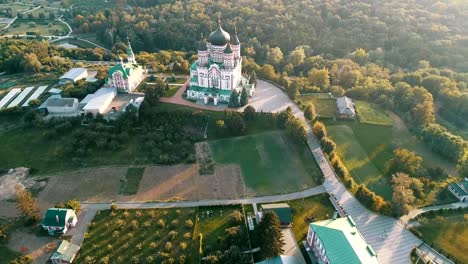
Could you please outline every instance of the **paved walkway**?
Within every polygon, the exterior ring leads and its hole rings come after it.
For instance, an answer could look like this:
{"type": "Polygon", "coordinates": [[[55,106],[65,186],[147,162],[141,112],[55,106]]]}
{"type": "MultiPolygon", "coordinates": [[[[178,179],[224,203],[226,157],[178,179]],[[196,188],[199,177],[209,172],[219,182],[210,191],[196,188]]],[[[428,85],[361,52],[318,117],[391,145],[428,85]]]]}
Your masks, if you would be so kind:
{"type": "Polygon", "coordinates": [[[419,215],[426,212],[442,209],[451,209],[464,208],[468,207],[468,203],[460,202],[456,202],[458,203],[453,203],[434,206],[432,206],[420,208],[415,209],[411,211],[406,215],[400,217],[400,222],[405,225],[406,225],[412,220],[419,215]]]}
{"type": "Polygon", "coordinates": [[[224,110],[233,111],[237,111],[238,109],[229,108],[225,107],[219,107],[207,105],[203,105],[197,104],[191,101],[189,101],[183,98],[183,94],[186,88],[189,83],[188,79],[179,89],[175,95],[171,97],[161,97],[160,100],[162,102],[175,104],[182,105],[190,107],[195,108],[206,110],[217,111],[226,111],[224,110]]]}
{"type": "MultiPolygon", "coordinates": [[[[300,199],[306,197],[312,196],[326,192],[325,188],[321,185],[316,187],[293,193],[275,195],[267,196],[238,199],[228,200],[230,199],[222,200],[211,200],[189,201],[161,202],[152,202],[148,203],[136,202],[119,202],[113,203],[120,209],[139,209],[162,208],[172,208],[193,207],[206,206],[229,205],[242,204],[263,203],[267,203],[291,200],[300,199]]],[[[110,209],[111,203],[99,203],[81,202],[82,206],[81,213],[79,217],[77,226],[75,228],[71,229],[69,234],[72,235],[72,243],[79,245],[83,242],[85,232],[87,231],[88,225],[92,220],[98,210],[110,209]]]]}
{"type": "Polygon", "coordinates": [[[283,247],[282,247],[284,251],[283,255],[289,256],[293,256],[297,259],[297,264],[306,264],[306,262],[302,253],[299,247],[296,239],[293,233],[291,228],[285,228],[287,229],[282,229],[283,238],[285,243],[283,247]]]}

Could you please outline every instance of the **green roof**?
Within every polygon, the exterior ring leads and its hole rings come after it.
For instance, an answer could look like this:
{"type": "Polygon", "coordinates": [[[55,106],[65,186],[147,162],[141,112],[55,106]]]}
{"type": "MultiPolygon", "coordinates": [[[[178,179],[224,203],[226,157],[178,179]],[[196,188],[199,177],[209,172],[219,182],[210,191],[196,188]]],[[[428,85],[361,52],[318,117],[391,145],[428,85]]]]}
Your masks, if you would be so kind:
{"type": "Polygon", "coordinates": [[[51,257],[51,258],[55,259],[59,259],[63,261],[69,262],[71,263],[77,254],[80,249],[79,245],[72,244],[65,240],[64,239],[51,257]]]}
{"type": "MultiPolygon", "coordinates": [[[[223,63],[214,62],[210,59],[208,59],[208,65],[207,63],[206,67],[209,68],[214,64],[216,64],[217,65],[219,69],[223,69],[223,63]]],[[[195,62],[191,65],[190,70],[197,70],[198,66],[198,61],[195,62]]]]}
{"type": "Polygon", "coordinates": [[[468,181],[461,181],[463,182],[455,183],[451,183],[450,185],[455,191],[461,195],[468,195],[468,181]]]}
{"type": "Polygon", "coordinates": [[[278,203],[276,204],[265,204],[261,205],[262,209],[265,211],[271,211],[275,212],[279,219],[281,223],[291,223],[292,221],[292,213],[291,209],[289,205],[285,203],[278,203]]]}
{"type": "Polygon", "coordinates": [[[367,244],[356,228],[354,222],[351,217],[332,219],[311,223],[310,227],[316,234],[320,240],[325,250],[325,254],[331,264],[338,263],[356,264],[365,263],[378,263],[376,255],[371,246],[367,244]]]}
{"type": "Polygon", "coordinates": [[[130,76],[131,69],[137,67],[137,65],[130,64],[126,63],[127,64],[117,63],[116,65],[110,68],[109,67],[108,75],[111,76],[116,72],[121,72],[123,76],[124,79],[128,79],[129,74],[130,76]]]}
{"type": "Polygon", "coordinates": [[[69,210],[73,211],[72,209],[56,208],[49,208],[47,211],[45,216],[41,222],[42,225],[44,226],[65,227],[65,223],[70,219],[65,219],[66,215],[69,210]],[[58,215],[58,220],[57,218],[58,215]]]}

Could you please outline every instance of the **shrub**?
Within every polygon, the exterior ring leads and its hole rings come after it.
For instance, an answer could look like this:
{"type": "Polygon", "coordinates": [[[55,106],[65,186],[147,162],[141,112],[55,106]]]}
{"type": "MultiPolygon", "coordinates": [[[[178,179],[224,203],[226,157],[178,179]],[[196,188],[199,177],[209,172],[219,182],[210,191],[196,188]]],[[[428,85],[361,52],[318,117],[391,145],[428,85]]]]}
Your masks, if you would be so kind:
{"type": "Polygon", "coordinates": [[[171,240],[175,240],[178,234],[178,232],[174,231],[170,231],[169,234],[169,236],[171,240]]]}
{"type": "Polygon", "coordinates": [[[171,242],[166,242],[165,245],[165,249],[168,251],[170,251],[172,248],[173,247],[171,242]]]}
{"type": "Polygon", "coordinates": [[[150,246],[151,249],[156,249],[158,245],[156,242],[151,242],[149,246],[150,246]]]}
{"type": "Polygon", "coordinates": [[[139,226],[139,224],[137,220],[132,220],[131,222],[131,226],[133,230],[137,230],[139,226]]]}
{"type": "Polygon", "coordinates": [[[329,155],[333,152],[334,152],[336,148],[336,144],[329,138],[325,136],[321,139],[320,143],[325,153],[327,153],[329,155]]]}
{"type": "Polygon", "coordinates": [[[183,242],[180,243],[180,247],[183,251],[184,250],[187,248],[187,243],[183,242]]]}
{"type": "Polygon", "coordinates": [[[194,224],[193,225],[193,221],[191,219],[187,219],[185,223],[186,227],[191,228],[192,228],[194,224]]]}
{"type": "Polygon", "coordinates": [[[232,222],[236,225],[238,225],[243,222],[244,218],[243,214],[238,210],[236,210],[232,212],[230,217],[232,222]]]}
{"type": "Polygon", "coordinates": [[[112,204],[111,207],[111,211],[114,212],[117,210],[118,210],[118,206],[116,204],[112,204]]]}
{"type": "Polygon", "coordinates": [[[81,205],[79,201],[75,199],[74,199],[67,201],[67,207],[74,210],[76,213],[77,214],[79,213],[81,209],[81,205]]]}
{"type": "Polygon", "coordinates": [[[158,219],[157,223],[159,227],[164,228],[166,225],[165,221],[162,219],[158,219]]]}
{"type": "Polygon", "coordinates": [[[179,223],[180,222],[176,219],[172,221],[171,224],[173,227],[177,227],[179,223]]]}
{"type": "Polygon", "coordinates": [[[136,217],[141,217],[143,214],[141,210],[137,210],[135,214],[136,214],[136,217]]]}
{"type": "Polygon", "coordinates": [[[186,239],[190,239],[192,237],[191,233],[187,232],[182,236],[186,239]]]}
{"type": "Polygon", "coordinates": [[[320,140],[325,137],[327,137],[327,132],[326,128],[324,124],[320,122],[317,122],[313,125],[312,130],[314,134],[317,138],[319,140],[320,140]]]}

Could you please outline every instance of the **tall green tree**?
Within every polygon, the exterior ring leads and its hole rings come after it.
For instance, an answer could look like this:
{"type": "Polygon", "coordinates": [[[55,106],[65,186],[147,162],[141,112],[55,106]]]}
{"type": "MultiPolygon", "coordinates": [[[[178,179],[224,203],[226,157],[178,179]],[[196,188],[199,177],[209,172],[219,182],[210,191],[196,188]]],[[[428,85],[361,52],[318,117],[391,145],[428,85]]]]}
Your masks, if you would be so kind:
{"type": "Polygon", "coordinates": [[[290,119],[286,126],[286,130],[287,132],[295,142],[299,144],[305,142],[307,138],[307,133],[306,128],[303,122],[299,119],[294,117],[295,118],[290,119]]]}
{"type": "Polygon", "coordinates": [[[239,96],[236,90],[233,90],[231,94],[230,99],[228,105],[230,107],[234,108],[239,106],[239,96]]]}
{"type": "Polygon", "coordinates": [[[390,175],[395,173],[400,172],[406,173],[413,176],[417,175],[417,174],[421,168],[422,164],[422,158],[420,157],[414,152],[404,149],[399,148],[394,150],[393,156],[386,164],[386,173],[390,175]]]}
{"type": "Polygon", "coordinates": [[[245,88],[243,88],[241,92],[240,99],[240,106],[244,106],[248,104],[249,97],[248,96],[247,92],[245,88]]]}
{"type": "Polygon", "coordinates": [[[262,220],[257,227],[257,237],[258,243],[260,250],[259,254],[262,259],[267,259],[275,257],[284,253],[283,246],[285,244],[283,238],[281,231],[281,227],[280,222],[277,215],[273,212],[265,212],[262,220]]]}
{"type": "Polygon", "coordinates": [[[329,72],[327,68],[324,68],[320,69],[312,69],[308,74],[308,80],[314,85],[321,88],[323,90],[329,87],[330,85],[330,79],[329,72]]]}
{"type": "Polygon", "coordinates": [[[315,106],[311,103],[309,103],[306,107],[304,111],[304,115],[305,117],[308,121],[312,121],[316,119],[316,113],[315,106]]]}

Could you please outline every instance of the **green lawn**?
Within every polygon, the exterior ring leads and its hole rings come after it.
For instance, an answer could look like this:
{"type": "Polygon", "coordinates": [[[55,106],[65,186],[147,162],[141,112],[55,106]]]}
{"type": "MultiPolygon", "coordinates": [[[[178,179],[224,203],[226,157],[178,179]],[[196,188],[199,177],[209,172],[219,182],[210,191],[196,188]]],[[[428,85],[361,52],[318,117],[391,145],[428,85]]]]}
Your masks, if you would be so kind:
{"type": "Polygon", "coordinates": [[[364,101],[354,100],[354,103],[356,108],[357,114],[361,123],[375,124],[380,125],[386,125],[391,126],[392,124],[392,120],[386,112],[380,106],[370,103],[364,101]]]}
{"type": "Polygon", "coordinates": [[[293,215],[293,225],[292,230],[294,234],[297,241],[299,242],[305,239],[308,229],[309,223],[312,221],[318,221],[332,218],[333,214],[335,210],[333,206],[329,200],[329,194],[321,194],[316,196],[310,197],[303,199],[289,201],[285,202],[288,203],[292,209],[293,215]]]}
{"type": "MultiPolygon", "coordinates": [[[[199,215],[198,230],[203,236],[203,256],[209,255],[209,254],[218,250],[222,250],[222,246],[219,242],[219,238],[225,237],[226,229],[236,226],[236,224],[232,221],[231,214],[238,209],[241,213],[243,208],[239,205],[234,205],[236,206],[202,207],[199,208],[199,215]],[[207,215],[207,211],[211,212],[207,215]]],[[[244,239],[244,243],[241,247],[241,250],[248,250],[248,241],[244,239]]],[[[245,236],[247,231],[244,222],[242,222],[241,226],[241,232],[243,232],[245,236]]]]}
{"type": "MultiPolygon", "coordinates": [[[[423,158],[423,166],[430,167],[440,166],[453,175],[456,173],[455,166],[430,150],[431,149],[427,146],[408,130],[402,121],[395,114],[389,114],[393,121],[393,126],[368,124],[345,121],[327,121],[326,123],[329,136],[334,140],[337,145],[337,149],[346,167],[358,184],[361,183],[366,184],[370,189],[383,197],[387,200],[390,200],[392,194],[390,177],[385,177],[383,174],[386,162],[392,157],[393,150],[399,147],[408,149],[415,152],[423,158]]],[[[429,194],[426,202],[430,203],[435,199],[441,188],[432,188],[429,194]]]]}
{"type": "Polygon", "coordinates": [[[429,218],[423,217],[422,225],[416,229],[421,233],[425,241],[430,244],[433,243],[433,246],[437,249],[442,249],[444,255],[448,255],[458,259],[457,263],[468,263],[468,214],[458,213],[441,218],[439,215],[434,218],[429,218]]]}
{"type": "Polygon", "coordinates": [[[348,122],[344,122],[336,125],[327,126],[328,132],[337,145],[337,149],[346,167],[358,184],[362,183],[367,185],[370,189],[388,200],[391,199],[392,193],[389,179],[385,178],[382,173],[386,162],[392,155],[392,147],[391,145],[392,131],[391,127],[361,124],[357,124],[348,122]]]}
{"type": "Polygon", "coordinates": [[[60,156],[60,149],[63,144],[68,144],[69,140],[66,136],[62,138],[48,139],[44,134],[46,130],[42,129],[30,128],[23,130],[17,128],[6,132],[0,132],[0,141],[3,145],[0,149],[0,167],[5,168],[14,168],[20,166],[26,166],[41,174],[46,174],[77,169],[85,167],[113,165],[131,165],[139,163],[138,160],[144,159],[143,154],[140,154],[137,140],[131,138],[123,148],[115,151],[93,151],[92,155],[85,156],[83,160],[77,163],[70,159],[65,159],[60,156]]]}
{"type": "Polygon", "coordinates": [[[316,113],[317,111],[317,116],[320,117],[331,118],[336,117],[337,111],[336,99],[330,98],[321,98],[317,96],[311,95],[302,95],[297,98],[300,100],[306,105],[311,102],[315,105],[316,113]]]}
{"type": "Polygon", "coordinates": [[[133,195],[137,193],[138,191],[140,181],[143,176],[145,169],[145,167],[131,167],[130,169],[129,167],[125,178],[126,179],[121,181],[121,184],[119,193],[125,195],[133,195]]]}
{"type": "Polygon", "coordinates": [[[167,80],[169,80],[169,83],[172,84],[184,84],[187,80],[187,78],[175,78],[175,81],[171,81],[172,78],[171,77],[167,77],[167,80]]]}
{"type": "Polygon", "coordinates": [[[195,223],[197,210],[193,208],[184,208],[178,209],[173,208],[169,209],[122,210],[117,210],[114,215],[110,210],[105,210],[98,213],[91,224],[80,251],[76,261],[78,263],[89,263],[89,259],[101,263],[106,256],[110,258],[107,263],[150,263],[147,258],[151,255],[154,259],[153,263],[162,263],[163,259],[158,256],[159,252],[167,253],[172,258],[178,262],[183,254],[186,258],[186,263],[198,263],[199,256],[193,248],[194,240],[198,238],[198,234],[194,233],[194,225],[190,226],[186,224],[186,220],[195,223]]]}
{"type": "Polygon", "coordinates": [[[54,31],[58,30],[60,32],[68,32],[68,28],[66,28],[63,24],[54,22],[49,22],[53,25],[50,26],[50,28],[48,24],[42,24],[36,23],[36,27],[30,27],[29,22],[24,21],[20,22],[16,22],[11,25],[7,30],[1,32],[4,34],[12,35],[19,34],[26,34],[26,32],[34,32],[40,35],[51,35],[57,33],[54,31]]]}
{"type": "Polygon", "coordinates": [[[322,175],[309,150],[305,146],[298,146],[291,142],[284,132],[278,131],[259,134],[209,141],[212,150],[214,162],[228,164],[240,164],[246,186],[251,189],[258,195],[294,192],[300,190],[316,186],[320,183],[322,175]]]}
{"type": "Polygon", "coordinates": [[[175,95],[181,86],[175,85],[170,85],[169,88],[169,90],[164,90],[163,95],[163,97],[171,97],[175,95]]]}

